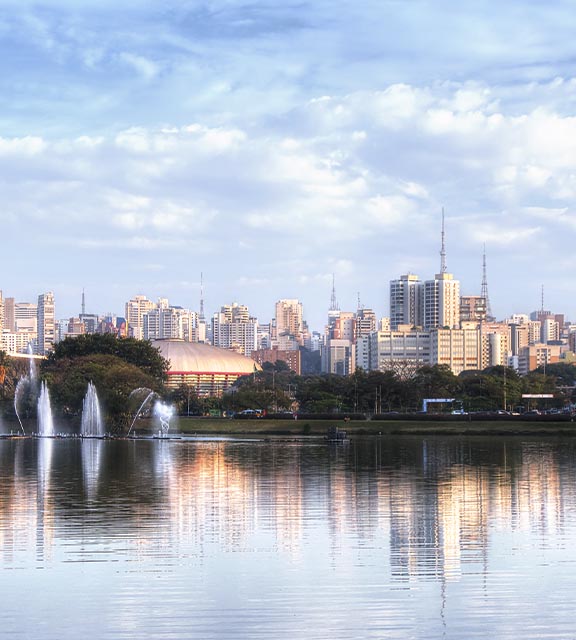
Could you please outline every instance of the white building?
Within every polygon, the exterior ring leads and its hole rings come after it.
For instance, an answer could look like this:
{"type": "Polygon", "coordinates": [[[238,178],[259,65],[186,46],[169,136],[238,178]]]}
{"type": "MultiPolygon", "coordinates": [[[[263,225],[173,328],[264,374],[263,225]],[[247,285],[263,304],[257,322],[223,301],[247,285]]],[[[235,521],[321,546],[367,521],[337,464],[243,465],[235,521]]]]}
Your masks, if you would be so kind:
{"type": "Polygon", "coordinates": [[[127,325],[128,336],[138,339],[143,339],[144,335],[144,322],[143,318],[145,314],[156,308],[156,304],[143,295],[138,295],[126,302],[125,309],[125,313],[127,325]]]}
{"type": "Polygon", "coordinates": [[[55,308],[54,294],[49,292],[38,296],[37,320],[38,334],[37,351],[39,355],[45,355],[51,350],[56,338],[56,331],[55,308]]]}
{"type": "Polygon", "coordinates": [[[234,303],[231,305],[222,306],[220,311],[214,314],[212,320],[212,343],[214,346],[235,351],[248,357],[255,351],[258,350],[258,322],[256,318],[251,317],[247,306],[234,303]]]}
{"type": "Polygon", "coordinates": [[[410,325],[411,327],[422,326],[423,322],[422,317],[422,284],[417,275],[411,274],[401,275],[398,280],[394,280],[390,281],[390,324],[392,330],[397,330],[398,325],[410,325]]]}

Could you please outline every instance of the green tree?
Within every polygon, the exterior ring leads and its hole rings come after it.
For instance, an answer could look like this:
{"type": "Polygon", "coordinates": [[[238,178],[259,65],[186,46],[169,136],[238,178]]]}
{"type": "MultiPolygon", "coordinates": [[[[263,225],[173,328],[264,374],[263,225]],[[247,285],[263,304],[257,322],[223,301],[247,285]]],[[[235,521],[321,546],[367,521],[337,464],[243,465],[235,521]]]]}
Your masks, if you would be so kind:
{"type": "Polygon", "coordinates": [[[162,357],[159,350],[148,341],[131,338],[117,338],[111,334],[85,334],[73,338],[69,337],[56,344],[48,359],[46,366],[50,366],[60,360],[95,355],[110,355],[115,356],[135,366],[160,381],[165,381],[170,363],[162,357]]]}
{"type": "Polygon", "coordinates": [[[129,398],[134,389],[144,387],[162,393],[162,382],[146,371],[114,355],[93,353],[72,357],[61,357],[46,361],[42,369],[43,374],[49,385],[54,409],[62,415],[72,416],[81,414],[84,397],[90,380],[95,384],[101,405],[112,431],[119,431],[126,427],[131,418],[129,398]]]}

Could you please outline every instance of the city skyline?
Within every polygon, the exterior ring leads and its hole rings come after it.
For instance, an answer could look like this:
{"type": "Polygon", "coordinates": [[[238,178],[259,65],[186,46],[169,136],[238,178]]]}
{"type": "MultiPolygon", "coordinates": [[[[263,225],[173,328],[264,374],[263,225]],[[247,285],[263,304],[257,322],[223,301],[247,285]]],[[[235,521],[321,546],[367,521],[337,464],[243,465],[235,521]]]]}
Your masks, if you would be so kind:
{"type": "Polygon", "coordinates": [[[39,291],[55,291],[58,317],[77,315],[82,288],[86,290],[88,311],[119,311],[126,299],[138,292],[196,309],[202,271],[207,309],[235,300],[248,305],[257,317],[269,317],[277,298],[300,298],[311,327],[323,327],[334,273],[340,308],[355,309],[357,297],[380,316],[387,315],[388,282],[409,271],[427,279],[438,272],[440,211],[446,209],[447,268],[461,283],[462,295],[480,294],[485,244],[492,313],[499,318],[540,308],[541,285],[545,286],[546,306],[576,318],[572,289],[575,176],[576,88],[572,69],[574,16],[570,3],[558,0],[548,5],[512,1],[504,7],[489,0],[461,8],[444,1],[433,4],[316,2],[278,5],[267,2],[216,1],[209,4],[170,0],[158,8],[151,3],[86,1],[81,8],[66,0],[38,3],[9,0],[0,16],[3,113],[0,122],[0,165],[3,174],[2,251],[5,265],[2,288],[33,301],[39,291]]]}

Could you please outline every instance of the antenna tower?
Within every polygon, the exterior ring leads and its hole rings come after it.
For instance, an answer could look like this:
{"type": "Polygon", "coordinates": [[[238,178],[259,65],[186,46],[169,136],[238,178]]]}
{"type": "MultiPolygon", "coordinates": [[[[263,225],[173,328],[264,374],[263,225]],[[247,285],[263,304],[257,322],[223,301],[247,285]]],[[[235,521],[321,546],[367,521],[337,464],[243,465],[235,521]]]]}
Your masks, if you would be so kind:
{"type": "Polygon", "coordinates": [[[82,311],[82,315],[85,315],[85,291],[83,287],[82,294],[82,301],[81,305],[82,311]]]}
{"type": "Polygon", "coordinates": [[[335,311],[339,310],[339,308],[336,297],[335,286],[335,277],[333,273],[332,278],[333,282],[332,283],[332,289],[331,298],[330,311],[335,311]]]}
{"type": "Polygon", "coordinates": [[[483,271],[481,287],[481,297],[483,297],[485,301],[486,309],[486,317],[489,321],[493,319],[489,298],[488,289],[487,277],[486,262],[486,250],[484,244],[483,255],[483,271]]]}
{"type": "Polygon", "coordinates": [[[440,273],[446,273],[447,271],[446,261],[445,238],[445,219],[444,206],[442,209],[442,219],[441,242],[441,249],[440,253],[441,261],[441,265],[440,273]]]}
{"type": "Polygon", "coordinates": [[[201,271],[200,278],[200,305],[199,318],[202,322],[205,318],[204,313],[204,300],[203,279],[203,274],[201,271]]]}

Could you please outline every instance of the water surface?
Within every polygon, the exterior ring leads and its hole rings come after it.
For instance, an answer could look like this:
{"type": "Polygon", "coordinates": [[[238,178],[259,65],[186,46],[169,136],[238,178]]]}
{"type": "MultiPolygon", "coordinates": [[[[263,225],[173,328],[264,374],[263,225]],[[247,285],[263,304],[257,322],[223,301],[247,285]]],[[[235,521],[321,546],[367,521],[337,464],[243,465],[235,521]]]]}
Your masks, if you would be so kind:
{"type": "Polygon", "coordinates": [[[168,639],[265,638],[341,639],[366,638],[573,638],[576,594],[576,449],[570,439],[374,437],[354,440],[347,446],[331,446],[314,439],[302,441],[124,441],[28,439],[0,441],[0,638],[78,639],[164,638],[168,639]]]}

